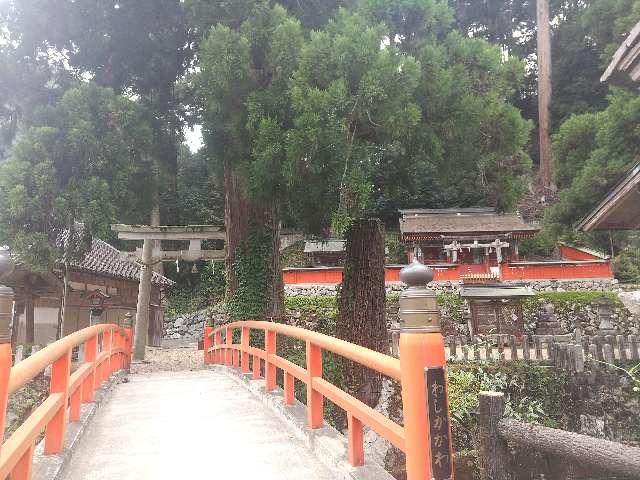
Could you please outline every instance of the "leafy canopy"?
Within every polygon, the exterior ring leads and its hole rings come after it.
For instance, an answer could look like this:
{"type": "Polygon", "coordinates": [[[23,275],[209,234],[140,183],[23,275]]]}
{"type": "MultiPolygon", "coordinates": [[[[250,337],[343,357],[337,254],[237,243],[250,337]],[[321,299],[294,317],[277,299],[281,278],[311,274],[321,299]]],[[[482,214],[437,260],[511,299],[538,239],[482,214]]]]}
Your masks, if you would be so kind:
{"type": "Polygon", "coordinates": [[[38,270],[50,267],[60,253],[56,247],[56,238],[62,229],[73,226],[75,222],[83,222],[85,235],[98,234],[104,237],[110,237],[109,224],[115,221],[137,221],[149,207],[145,202],[150,188],[148,152],[150,143],[150,130],[143,120],[140,111],[131,101],[116,95],[112,91],[89,84],[78,88],[68,90],[57,104],[40,110],[32,124],[14,145],[9,159],[0,165],[0,195],[4,204],[0,212],[0,242],[8,245],[27,263],[38,270]]]}

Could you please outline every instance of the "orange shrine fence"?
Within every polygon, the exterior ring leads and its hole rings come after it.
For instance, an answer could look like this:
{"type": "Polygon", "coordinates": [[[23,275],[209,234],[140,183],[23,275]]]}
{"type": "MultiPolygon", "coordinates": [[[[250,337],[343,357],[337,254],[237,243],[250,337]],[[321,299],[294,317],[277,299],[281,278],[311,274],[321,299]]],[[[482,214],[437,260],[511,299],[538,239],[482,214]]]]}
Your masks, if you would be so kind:
{"type": "MultiPolygon", "coordinates": [[[[206,364],[222,364],[252,375],[252,379],[260,379],[263,371],[266,391],[276,390],[276,369],[282,369],[284,376],[284,401],[288,406],[295,403],[294,379],[306,383],[307,423],[311,429],[322,428],[324,420],[324,398],[346,411],[348,423],[348,460],[352,466],[364,465],[363,426],[371,428],[406,454],[408,480],[431,478],[435,466],[432,459],[438,459],[442,466],[452,466],[452,453],[450,441],[441,442],[442,451],[433,451],[433,424],[430,425],[427,399],[428,369],[441,370],[445,362],[443,336],[439,334],[402,333],[399,340],[400,358],[396,358],[326,335],[287,325],[263,321],[242,321],[215,328],[205,327],[204,352],[206,364]],[[323,351],[332,352],[401,382],[404,426],[400,425],[347,393],[323,378],[323,351]],[[276,355],[276,340],[279,335],[306,342],[306,369],[276,355]],[[251,330],[264,331],[264,349],[251,346],[251,330]],[[234,333],[240,329],[240,343],[234,343],[234,333]]],[[[432,412],[433,418],[445,431],[441,432],[448,441],[451,437],[449,416],[445,396],[443,400],[445,407],[439,418],[432,412]]],[[[432,389],[447,392],[444,378],[432,389]]]]}
{"type": "Polygon", "coordinates": [[[0,478],[5,479],[9,474],[12,480],[27,480],[31,479],[34,448],[38,438],[44,432],[44,455],[57,454],[63,450],[67,422],[77,422],[80,418],[82,404],[92,402],[95,390],[116,371],[128,367],[131,356],[131,329],[119,327],[113,324],[99,324],[80,330],[51,344],[12,367],[12,354],[10,343],[0,344],[0,428],[0,478]],[[16,430],[8,439],[4,440],[4,429],[8,398],[51,365],[51,375],[49,395],[16,430]],[[71,351],[84,343],[84,361],[72,372],[71,351]]]}

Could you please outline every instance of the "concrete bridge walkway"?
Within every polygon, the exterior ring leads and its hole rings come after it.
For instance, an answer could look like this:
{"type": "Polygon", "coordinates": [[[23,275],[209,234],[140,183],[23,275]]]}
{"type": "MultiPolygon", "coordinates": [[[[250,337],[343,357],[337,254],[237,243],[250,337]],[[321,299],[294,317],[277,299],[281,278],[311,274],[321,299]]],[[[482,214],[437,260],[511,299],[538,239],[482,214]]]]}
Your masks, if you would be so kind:
{"type": "Polygon", "coordinates": [[[109,398],[97,411],[66,468],[63,478],[67,480],[128,479],[134,480],[154,479],[227,478],[273,480],[327,480],[333,477],[307,448],[289,432],[272,412],[265,408],[251,392],[225,374],[215,370],[198,370],[171,372],[148,372],[129,375],[129,382],[117,385],[109,398]]]}

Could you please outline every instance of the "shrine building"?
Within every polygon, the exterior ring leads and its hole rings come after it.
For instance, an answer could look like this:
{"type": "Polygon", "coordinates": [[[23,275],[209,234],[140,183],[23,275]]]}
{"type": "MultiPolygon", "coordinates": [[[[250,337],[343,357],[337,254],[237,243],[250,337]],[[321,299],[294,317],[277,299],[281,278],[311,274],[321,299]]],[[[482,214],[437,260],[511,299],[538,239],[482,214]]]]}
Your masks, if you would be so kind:
{"type": "Polygon", "coordinates": [[[466,273],[498,274],[500,264],[506,261],[519,261],[518,242],[523,239],[531,238],[539,231],[538,227],[528,224],[519,215],[498,213],[493,208],[465,208],[463,209],[413,209],[401,210],[400,228],[402,241],[414,247],[407,260],[411,261],[414,257],[423,263],[433,265],[465,266],[466,273]]]}

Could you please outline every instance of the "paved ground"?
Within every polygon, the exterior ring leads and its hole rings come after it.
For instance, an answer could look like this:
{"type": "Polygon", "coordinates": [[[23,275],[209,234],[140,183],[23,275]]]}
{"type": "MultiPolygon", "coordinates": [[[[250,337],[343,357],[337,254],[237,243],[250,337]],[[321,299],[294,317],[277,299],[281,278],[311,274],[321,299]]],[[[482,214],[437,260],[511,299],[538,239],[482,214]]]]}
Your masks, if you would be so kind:
{"type": "Polygon", "coordinates": [[[190,359],[198,355],[193,348],[167,353],[174,363],[168,365],[159,359],[166,357],[160,352],[150,356],[152,362],[137,369],[145,372],[130,375],[129,382],[118,385],[110,398],[97,412],[66,469],[65,480],[116,479],[120,480],[220,478],[275,480],[327,480],[333,478],[308,450],[287,431],[276,417],[267,410],[246,388],[224,374],[209,370],[187,370],[194,365],[190,359]],[[172,366],[180,371],[159,371],[172,366]]]}

